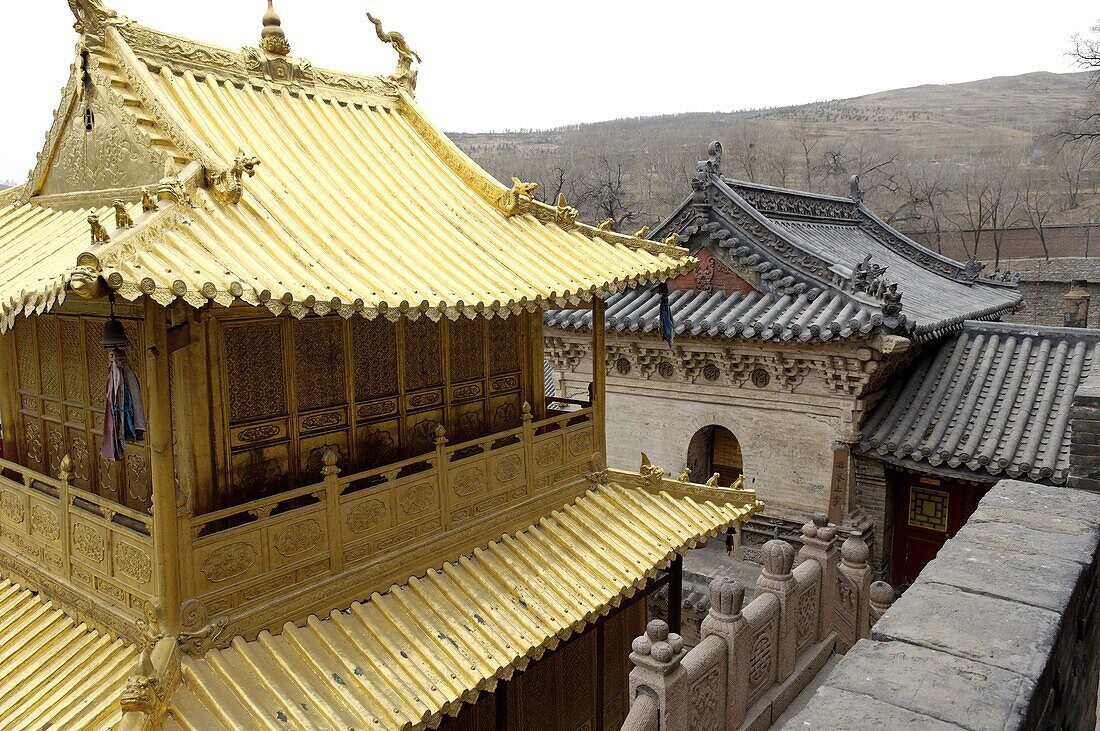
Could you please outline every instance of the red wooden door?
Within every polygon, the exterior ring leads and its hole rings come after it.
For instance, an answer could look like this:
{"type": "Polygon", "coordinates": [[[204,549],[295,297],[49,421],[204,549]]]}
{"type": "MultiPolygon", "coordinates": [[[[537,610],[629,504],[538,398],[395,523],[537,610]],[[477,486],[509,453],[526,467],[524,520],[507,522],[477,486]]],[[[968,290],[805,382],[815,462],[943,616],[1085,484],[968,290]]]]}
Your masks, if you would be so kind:
{"type": "Polygon", "coordinates": [[[912,583],[920,572],[936,555],[947,539],[953,537],[972,515],[980,499],[990,488],[931,476],[899,472],[897,481],[892,566],[892,579],[895,586],[904,587],[912,583]]]}

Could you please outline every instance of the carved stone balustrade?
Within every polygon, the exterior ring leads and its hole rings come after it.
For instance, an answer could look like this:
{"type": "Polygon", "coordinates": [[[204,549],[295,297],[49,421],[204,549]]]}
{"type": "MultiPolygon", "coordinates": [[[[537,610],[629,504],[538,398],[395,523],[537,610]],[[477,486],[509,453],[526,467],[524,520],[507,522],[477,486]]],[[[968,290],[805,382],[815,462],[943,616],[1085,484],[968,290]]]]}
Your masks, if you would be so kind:
{"type": "Polygon", "coordinates": [[[798,553],[785,541],[773,540],[763,546],[763,570],[757,582],[757,598],[743,607],[745,589],[734,579],[721,577],[709,584],[710,610],[701,625],[701,643],[685,653],[679,640],[660,620],[649,623],[646,634],[635,640],[631,678],[632,707],[622,729],[674,731],[729,731],[768,728],[820,669],[833,652],[844,652],[857,638],[868,636],[871,599],[886,601],[888,586],[871,588],[867,546],[859,534],[854,534],[838,551],[836,528],[820,515],[802,528],[803,547],[798,553]]]}

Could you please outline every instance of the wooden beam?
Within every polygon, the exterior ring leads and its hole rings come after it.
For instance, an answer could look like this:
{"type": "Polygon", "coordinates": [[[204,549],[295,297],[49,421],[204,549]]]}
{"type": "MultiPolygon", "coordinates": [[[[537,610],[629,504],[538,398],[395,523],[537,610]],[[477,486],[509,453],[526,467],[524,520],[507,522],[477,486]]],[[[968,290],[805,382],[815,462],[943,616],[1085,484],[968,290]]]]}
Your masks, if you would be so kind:
{"type": "Polygon", "coordinates": [[[161,630],[170,636],[179,630],[180,591],[180,566],[178,548],[178,522],[172,435],[172,424],[166,310],[146,296],[144,326],[146,351],[143,355],[146,375],[146,393],[145,407],[148,428],[146,438],[150,449],[151,465],[154,551],[157,570],[159,600],[162,606],[161,630]]]}
{"type": "Polygon", "coordinates": [[[592,315],[592,360],[593,413],[595,425],[595,450],[607,458],[606,422],[606,379],[605,312],[606,304],[602,298],[595,298],[593,302],[592,315]]]}
{"type": "Polygon", "coordinates": [[[683,557],[678,554],[669,567],[668,610],[668,624],[671,632],[681,634],[682,595],[683,583],[683,557]]]}
{"type": "MultiPolygon", "coordinates": [[[[0,424],[3,428],[3,455],[8,461],[19,462],[18,435],[19,421],[17,417],[19,410],[18,377],[14,352],[15,340],[14,329],[9,329],[7,333],[0,335],[0,382],[2,390],[0,394],[0,424]]],[[[28,326],[25,322],[24,327],[28,326]]]]}

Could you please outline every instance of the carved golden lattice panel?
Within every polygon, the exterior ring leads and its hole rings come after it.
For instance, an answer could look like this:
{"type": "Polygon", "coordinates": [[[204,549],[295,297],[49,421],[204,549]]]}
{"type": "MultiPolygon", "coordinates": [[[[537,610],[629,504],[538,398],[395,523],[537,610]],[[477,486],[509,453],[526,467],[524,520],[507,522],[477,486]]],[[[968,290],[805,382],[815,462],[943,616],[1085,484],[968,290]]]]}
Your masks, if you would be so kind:
{"type": "Polygon", "coordinates": [[[482,318],[470,319],[462,317],[448,324],[449,332],[448,338],[449,344],[450,376],[452,383],[484,378],[485,357],[483,347],[485,339],[485,322],[482,318]]]}
{"type": "Polygon", "coordinates": [[[363,318],[353,318],[350,324],[355,380],[355,393],[357,401],[366,401],[385,396],[395,396],[398,392],[398,371],[397,324],[382,318],[367,320],[363,318]]]}
{"type": "Polygon", "coordinates": [[[918,527],[941,532],[946,532],[948,527],[949,494],[946,492],[918,487],[912,487],[910,493],[910,501],[908,522],[910,526],[918,527]]]}
{"type": "Polygon", "coordinates": [[[343,320],[333,317],[314,317],[293,323],[293,331],[298,409],[303,410],[321,409],[347,403],[345,372],[345,346],[343,334],[343,320]]]}
{"type": "Polygon", "coordinates": [[[489,357],[490,375],[494,376],[506,373],[517,372],[521,369],[523,344],[524,340],[520,326],[521,317],[509,317],[505,319],[495,318],[488,322],[489,357]]]}
{"type": "Polygon", "coordinates": [[[230,422],[234,424],[287,414],[286,373],[284,369],[283,325],[280,320],[227,326],[224,331],[226,366],[230,422]]]}
{"type": "Polygon", "coordinates": [[[443,383],[441,352],[441,324],[422,317],[415,321],[405,322],[405,386],[408,391],[439,386],[443,383]]]}

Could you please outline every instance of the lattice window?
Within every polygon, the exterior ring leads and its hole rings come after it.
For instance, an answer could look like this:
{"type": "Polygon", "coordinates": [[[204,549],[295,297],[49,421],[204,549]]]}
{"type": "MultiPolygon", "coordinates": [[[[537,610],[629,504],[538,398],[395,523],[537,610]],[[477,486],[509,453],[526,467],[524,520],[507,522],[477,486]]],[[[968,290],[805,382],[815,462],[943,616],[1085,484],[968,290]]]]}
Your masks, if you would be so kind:
{"type": "Polygon", "coordinates": [[[948,522],[949,493],[917,487],[912,487],[910,493],[909,517],[908,521],[910,526],[918,527],[940,532],[947,532],[948,522]]]}

